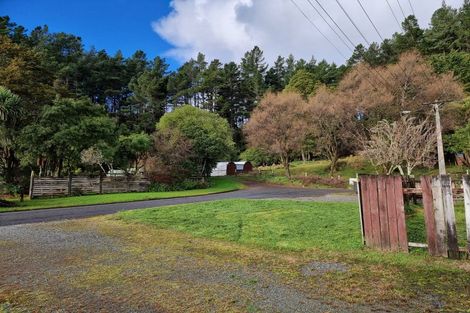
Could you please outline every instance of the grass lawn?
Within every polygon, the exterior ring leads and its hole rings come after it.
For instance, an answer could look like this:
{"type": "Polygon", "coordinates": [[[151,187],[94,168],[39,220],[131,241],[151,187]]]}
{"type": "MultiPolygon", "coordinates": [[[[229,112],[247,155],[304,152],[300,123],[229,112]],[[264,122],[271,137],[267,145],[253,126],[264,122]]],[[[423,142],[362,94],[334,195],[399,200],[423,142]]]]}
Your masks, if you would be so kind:
{"type": "MultiPolygon", "coordinates": [[[[470,306],[470,262],[466,260],[455,261],[441,258],[433,258],[422,250],[413,250],[410,254],[377,252],[364,247],[361,243],[359,220],[357,205],[353,203],[322,203],[282,200],[223,200],[211,202],[123,212],[119,213],[113,217],[128,223],[139,223],[151,226],[156,229],[175,231],[189,234],[195,237],[235,243],[250,248],[257,248],[278,253],[295,253],[316,260],[340,262],[350,265],[353,270],[347,274],[333,274],[326,279],[325,285],[335,290],[334,297],[348,294],[351,301],[409,301],[420,301],[421,297],[426,297],[425,302],[434,298],[439,302],[445,303],[446,312],[466,312],[470,306]]],[[[409,233],[410,240],[424,242],[424,223],[420,210],[408,217],[409,233]]],[[[457,215],[459,226],[463,223],[462,209],[459,205],[457,215]]],[[[460,226],[459,236],[463,239],[465,234],[460,226]]]]}
{"type": "Polygon", "coordinates": [[[234,178],[230,177],[213,177],[210,188],[183,191],[163,192],[122,193],[113,194],[93,195],[67,197],[53,198],[43,198],[30,200],[26,199],[23,203],[18,200],[14,200],[17,206],[11,207],[0,208],[0,212],[5,212],[29,210],[49,208],[67,207],[81,205],[88,205],[146,200],[193,196],[204,195],[208,194],[225,192],[242,189],[244,185],[234,178]]]}
{"type": "Polygon", "coordinates": [[[327,203],[281,200],[252,200],[233,199],[210,202],[124,212],[117,214],[119,218],[125,221],[135,221],[163,228],[187,232],[195,236],[220,239],[272,249],[303,250],[310,248],[319,248],[329,250],[348,250],[361,248],[357,206],[352,203],[327,203]]]}
{"type": "MultiPolygon", "coordinates": [[[[259,174],[251,178],[268,183],[288,185],[302,185],[303,183],[299,178],[306,176],[316,176],[326,178],[330,178],[329,166],[330,162],[326,160],[315,160],[306,162],[298,161],[291,162],[291,173],[293,177],[290,181],[285,175],[285,172],[282,166],[278,165],[273,166],[259,167],[259,174]]],[[[334,177],[338,178],[344,182],[344,187],[347,186],[349,178],[356,177],[356,174],[376,174],[376,169],[367,161],[357,156],[350,157],[339,159],[337,172],[335,172],[334,177]]],[[[419,168],[414,171],[415,176],[428,175],[438,175],[438,169],[431,169],[419,168]]],[[[467,169],[463,167],[448,165],[447,170],[449,174],[465,174],[467,169]]],[[[309,185],[309,187],[332,187],[325,183],[318,183],[309,185]]]]}

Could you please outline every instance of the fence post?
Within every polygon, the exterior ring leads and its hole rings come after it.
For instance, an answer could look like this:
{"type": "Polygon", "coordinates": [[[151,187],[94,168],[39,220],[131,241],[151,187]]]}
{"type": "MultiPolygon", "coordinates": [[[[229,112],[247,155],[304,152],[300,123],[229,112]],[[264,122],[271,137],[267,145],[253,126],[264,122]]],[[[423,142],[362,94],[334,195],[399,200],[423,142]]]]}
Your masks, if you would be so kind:
{"type": "Polygon", "coordinates": [[[29,197],[31,199],[33,199],[34,187],[34,172],[32,169],[31,174],[30,180],[29,197]]]}
{"type": "Polygon", "coordinates": [[[450,176],[444,175],[440,175],[442,191],[444,211],[446,223],[447,231],[447,238],[448,254],[449,258],[455,259],[459,259],[459,250],[457,237],[456,226],[455,213],[454,208],[452,188],[451,180],[450,176]]]}
{"type": "Polygon", "coordinates": [[[434,207],[433,202],[433,197],[431,177],[427,176],[421,176],[421,184],[423,201],[425,220],[426,235],[429,253],[433,256],[439,256],[446,252],[441,253],[439,247],[439,241],[437,232],[436,227],[436,220],[434,207]]]}
{"type": "Polygon", "coordinates": [[[444,210],[443,199],[440,176],[432,177],[432,190],[434,209],[435,226],[436,230],[437,246],[438,252],[442,257],[447,257],[446,231],[446,226],[444,210]]]}
{"type": "Polygon", "coordinates": [[[99,181],[99,194],[102,194],[103,192],[103,173],[100,172],[99,181]]]}
{"type": "Polygon", "coordinates": [[[68,179],[68,196],[71,196],[72,194],[72,174],[73,173],[69,172],[68,179]]]}
{"type": "Polygon", "coordinates": [[[465,210],[466,229],[467,239],[467,249],[470,254],[470,176],[464,174],[463,179],[464,200],[465,210]]]}

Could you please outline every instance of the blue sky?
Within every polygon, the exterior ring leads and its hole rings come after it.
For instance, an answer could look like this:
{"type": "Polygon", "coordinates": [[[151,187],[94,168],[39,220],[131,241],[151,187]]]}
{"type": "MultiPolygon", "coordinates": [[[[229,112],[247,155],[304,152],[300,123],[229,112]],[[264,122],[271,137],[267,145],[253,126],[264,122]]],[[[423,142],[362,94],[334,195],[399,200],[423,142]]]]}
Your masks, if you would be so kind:
{"type": "MultiPolygon", "coordinates": [[[[0,15],[10,15],[13,21],[30,29],[38,25],[48,24],[52,32],[62,31],[80,36],[87,47],[94,46],[98,49],[104,49],[113,55],[119,48],[127,57],[140,48],[151,58],[159,55],[166,58],[174,69],[184,61],[196,57],[198,52],[203,52],[209,61],[216,58],[224,62],[239,61],[245,52],[257,45],[263,49],[266,61],[271,64],[278,55],[287,56],[292,53],[297,58],[309,59],[313,56],[318,60],[324,59],[339,64],[344,63],[346,58],[351,55],[351,47],[344,46],[328,26],[305,0],[89,0],[0,0],[0,15]],[[329,39],[333,46],[303,17],[293,4],[295,2],[329,39]],[[334,45],[343,53],[338,53],[334,45]]],[[[394,13],[400,20],[414,11],[422,27],[427,27],[433,12],[442,5],[442,0],[402,0],[390,1],[392,8],[388,7],[386,1],[361,0],[365,7],[383,37],[390,38],[394,32],[400,31],[400,27],[394,18],[394,13]]],[[[319,0],[352,41],[355,44],[366,43],[340,9],[336,1],[319,0]]],[[[371,43],[380,39],[355,0],[339,0],[371,43]]],[[[446,4],[459,8],[464,0],[446,0],[446,4]]]]}
{"type": "MultiPolygon", "coordinates": [[[[62,31],[80,36],[86,47],[94,46],[98,49],[104,49],[113,55],[119,49],[127,56],[131,55],[135,50],[140,49],[146,52],[151,59],[157,55],[162,55],[172,46],[152,30],[152,22],[170,13],[169,0],[78,0],[74,1],[66,0],[0,0],[0,15],[9,15],[15,23],[25,26],[29,31],[36,26],[47,24],[51,32],[58,32],[62,31]]],[[[179,63],[174,60],[168,59],[174,66],[179,63]]]]}

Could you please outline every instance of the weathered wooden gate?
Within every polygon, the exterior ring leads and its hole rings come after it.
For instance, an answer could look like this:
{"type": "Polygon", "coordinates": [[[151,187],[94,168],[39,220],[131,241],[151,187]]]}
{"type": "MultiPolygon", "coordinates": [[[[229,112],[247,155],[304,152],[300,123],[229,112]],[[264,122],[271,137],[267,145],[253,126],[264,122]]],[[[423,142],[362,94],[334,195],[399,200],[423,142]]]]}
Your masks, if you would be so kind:
{"type": "Polygon", "coordinates": [[[405,215],[403,193],[402,180],[400,176],[360,176],[360,193],[361,215],[362,224],[364,239],[367,246],[392,251],[408,251],[408,243],[405,219],[405,215]]]}
{"type": "Polygon", "coordinates": [[[408,247],[417,247],[428,248],[429,253],[434,256],[442,256],[457,259],[462,251],[470,254],[470,176],[463,176],[461,188],[453,185],[450,176],[440,175],[435,177],[423,176],[417,186],[404,188],[401,176],[365,176],[361,176],[358,184],[363,236],[366,245],[377,249],[395,251],[408,251],[408,247]],[[405,219],[404,200],[404,195],[422,197],[426,231],[426,243],[408,243],[405,219]],[[459,248],[456,226],[456,220],[454,206],[454,198],[461,197],[462,193],[464,198],[467,241],[467,248],[459,248]]]}

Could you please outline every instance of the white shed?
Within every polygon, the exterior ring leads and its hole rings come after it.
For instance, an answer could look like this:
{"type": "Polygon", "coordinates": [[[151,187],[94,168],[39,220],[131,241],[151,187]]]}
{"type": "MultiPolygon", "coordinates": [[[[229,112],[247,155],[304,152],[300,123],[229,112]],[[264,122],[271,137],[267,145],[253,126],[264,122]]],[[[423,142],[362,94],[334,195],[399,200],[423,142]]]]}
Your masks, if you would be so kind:
{"type": "Polygon", "coordinates": [[[213,168],[211,174],[212,177],[221,176],[226,176],[227,174],[227,166],[229,162],[218,162],[216,166],[216,167],[213,168]]]}

